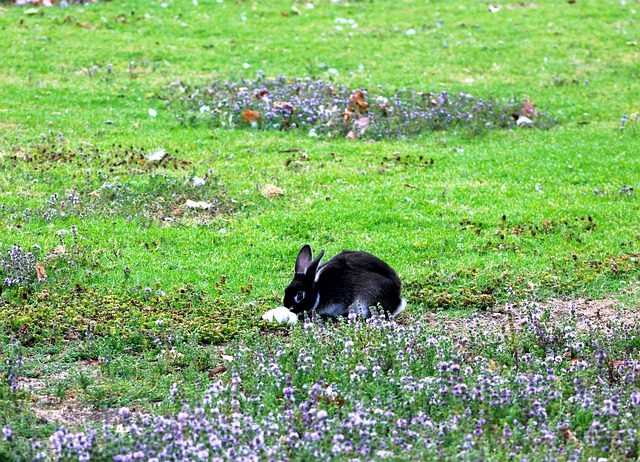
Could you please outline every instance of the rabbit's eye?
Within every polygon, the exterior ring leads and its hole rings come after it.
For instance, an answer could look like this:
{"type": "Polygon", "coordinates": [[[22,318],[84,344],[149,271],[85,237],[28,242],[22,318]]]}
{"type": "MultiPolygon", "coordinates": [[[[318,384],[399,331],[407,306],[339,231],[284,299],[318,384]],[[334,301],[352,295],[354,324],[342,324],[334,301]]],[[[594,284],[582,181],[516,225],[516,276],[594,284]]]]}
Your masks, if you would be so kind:
{"type": "Polygon", "coordinates": [[[304,298],[305,297],[305,293],[302,291],[300,291],[295,295],[294,300],[296,303],[300,303],[304,298]]]}

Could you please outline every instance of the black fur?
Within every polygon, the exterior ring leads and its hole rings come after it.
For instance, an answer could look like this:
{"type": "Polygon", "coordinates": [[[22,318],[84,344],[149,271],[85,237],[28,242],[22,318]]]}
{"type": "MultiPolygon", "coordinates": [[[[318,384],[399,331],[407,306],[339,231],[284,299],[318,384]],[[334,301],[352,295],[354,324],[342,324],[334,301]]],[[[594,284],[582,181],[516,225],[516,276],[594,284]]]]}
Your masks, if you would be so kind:
{"type": "Polygon", "coordinates": [[[378,306],[391,315],[399,313],[404,307],[405,302],[401,297],[401,282],[397,274],[387,263],[368,253],[360,251],[343,251],[320,266],[319,262],[324,254],[324,250],[313,260],[310,246],[306,245],[299,252],[296,262],[294,279],[286,289],[283,304],[295,313],[314,311],[322,317],[346,316],[352,311],[370,318],[370,307],[378,306]]]}

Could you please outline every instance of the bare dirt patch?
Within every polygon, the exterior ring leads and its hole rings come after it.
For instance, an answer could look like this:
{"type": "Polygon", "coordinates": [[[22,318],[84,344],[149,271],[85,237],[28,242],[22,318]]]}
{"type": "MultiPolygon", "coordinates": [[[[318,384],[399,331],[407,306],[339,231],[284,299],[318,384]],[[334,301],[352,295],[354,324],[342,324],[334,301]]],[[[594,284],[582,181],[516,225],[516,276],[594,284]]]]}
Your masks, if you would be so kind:
{"type": "Polygon", "coordinates": [[[73,399],[67,400],[58,407],[46,408],[35,407],[33,410],[38,419],[48,422],[54,422],[67,427],[74,427],[85,423],[92,422],[96,423],[101,422],[109,422],[113,420],[117,417],[117,409],[94,410],[87,408],[81,403],[73,399]]]}
{"type": "MultiPolygon", "coordinates": [[[[620,301],[610,298],[599,300],[595,300],[587,298],[577,298],[579,299],[563,300],[553,299],[543,303],[530,302],[510,303],[491,311],[477,313],[476,325],[487,330],[500,331],[505,329],[521,327],[528,319],[528,314],[533,310],[540,314],[548,312],[550,323],[560,326],[575,318],[576,328],[582,331],[607,331],[616,325],[636,325],[640,313],[638,307],[625,307],[620,301]]],[[[443,314],[433,313],[427,313],[423,318],[435,328],[444,325],[447,329],[464,331],[469,329],[470,325],[468,317],[455,319],[447,318],[443,314]]]]}
{"type": "MultiPolygon", "coordinates": [[[[20,387],[30,392],[35,399],[32,405],[32,410],[38,419],[46,422],[55,423],[69,427],[80,425],[86,422],[102,422],[109,421],[116,417],[117,409],[96,410],[89,407],[75,396],[71,390],[62,396],[55,396],[52,390],[52,385],[71,380],[72,371],[68,370],[48,374],[38,377],[20,377],[20,387]]],[[[90,361],[81,361],[73,369],[84,372],[96,379],[99,374],[98,368],[90,361]]]]}

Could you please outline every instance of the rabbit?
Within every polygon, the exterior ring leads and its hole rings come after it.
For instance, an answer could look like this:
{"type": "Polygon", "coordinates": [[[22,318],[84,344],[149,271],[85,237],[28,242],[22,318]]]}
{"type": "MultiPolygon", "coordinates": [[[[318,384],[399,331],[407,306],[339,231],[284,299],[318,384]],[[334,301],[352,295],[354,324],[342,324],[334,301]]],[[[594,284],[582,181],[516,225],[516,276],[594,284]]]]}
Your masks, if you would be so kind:
{"type": "Polygon", "coordinates": [[[401,298],[401,282],[396,272],[385,262],[371,254],[361,251],[344,250],[320,266],[320,262],[324,254],[324,249],[314,260],[310,245],[305,244],[297,255],[293,280],[285,290],[283,305],[296,314],[314,311],[323,318],[335,318],[341,316],[347,316],[352,312],[367,318],[371,316],[370,307],[379,305],[389,316],[393,317],[403,311],[407,302],[401,298]]]}

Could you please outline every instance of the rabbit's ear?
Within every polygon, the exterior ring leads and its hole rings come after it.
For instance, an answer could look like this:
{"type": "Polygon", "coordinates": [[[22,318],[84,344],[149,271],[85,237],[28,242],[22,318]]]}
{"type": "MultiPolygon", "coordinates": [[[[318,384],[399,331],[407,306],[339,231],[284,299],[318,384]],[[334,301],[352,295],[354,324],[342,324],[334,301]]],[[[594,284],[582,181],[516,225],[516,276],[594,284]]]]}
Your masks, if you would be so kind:
{"type": "Polygon", "coordinates": [[[295,268],[295,274],[305,274],[312,260],[312,254],[311,247],[306,243],[299,252],[296,259],[295,268]]]}
{"type": "Polygon", "coordinates": [[[307,244],[305,244],[300,251],[296,259],[295,268],[295,273],[303,275],[311,274],[315,274],[319,263],[325,253],[323,249],[316,258],[312,260],[312,254],[311,247],[307,244]]]}

